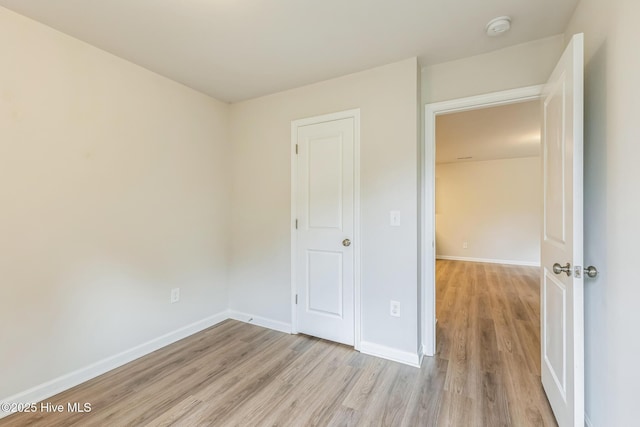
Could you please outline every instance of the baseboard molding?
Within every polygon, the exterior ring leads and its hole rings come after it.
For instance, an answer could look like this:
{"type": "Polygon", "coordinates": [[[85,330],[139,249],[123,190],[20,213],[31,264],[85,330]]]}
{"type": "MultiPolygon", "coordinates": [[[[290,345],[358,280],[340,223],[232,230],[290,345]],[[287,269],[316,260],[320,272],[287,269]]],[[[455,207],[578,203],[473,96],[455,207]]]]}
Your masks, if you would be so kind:
{"type": "MultiPolygon", "coordinates": [[[[217,324],[229,318],[228,312],[224,311],[168,333],[125,351],[44,383],[12,396],[0,398],[0,402],[17,403],[34,403],[39,402],[94,378],[180,340],[217,324]]],[[[0,419],[11,414],[0,411],[0,419]]]]}
{"type": "Polygon", "coordinates": [[[240,312],[233,310],[228,310],[228,317],[232,319],[274,330],[290,334],[292,333],[292,326],[291,324],[259,316],[253,315],[246,313],[240,312]]]}
{"type": "Polygon", "coordinates": [[[393,348],[373,343],[362,341],[360,344],[360,352],[370,355],[390,360],[412,366],[418,368],[421,366],[421,357],[417,352],[415,353],[407,352],[393,348]]]}
{"type": "Polygon", "coordinates": [[[541,263],[533,261],[504,260],[498,259],[475,258],[469,257],[462,257],[442,255],[437,255],[435,259],[448,260],[460,261],[473,262],[485,263],[500,264],[511,265],[526,266],[532,266],[539,267],[541,263]]]}
{"type": "Polygon", "coordinates": [[[593,427],[593,425],[590,419],[586,413],[585,412],[584,419],[585,423],[585,427],[593,427]]]}

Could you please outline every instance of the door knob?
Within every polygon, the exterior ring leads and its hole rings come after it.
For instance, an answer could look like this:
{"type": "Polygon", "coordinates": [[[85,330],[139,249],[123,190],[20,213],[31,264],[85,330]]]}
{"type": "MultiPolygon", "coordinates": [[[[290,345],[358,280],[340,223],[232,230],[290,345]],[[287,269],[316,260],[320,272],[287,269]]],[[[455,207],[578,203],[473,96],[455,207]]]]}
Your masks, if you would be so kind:
{"type": "Polygon", "coordinates": [[[342,241],[342,245],[346,247],[347,247],[351,245],[351,241],[349,239],[345,239],[342,241]]]}
{"type": "Polygon", "coordinates": [[[584,273],[590,278],[595,278],[598,274],[599,273],[596,267],[592,266],[590,266],[585,268],[584,269],[584,273]]]}
{"type": "Polygon", "coordinates": [[[566,273],[568,275],[566,276],[571,276],[572,272],[570,263],[568,263],[564,266],[562,266],[558,263],[553,264],[553,272],[556,274],[566,273]]]}

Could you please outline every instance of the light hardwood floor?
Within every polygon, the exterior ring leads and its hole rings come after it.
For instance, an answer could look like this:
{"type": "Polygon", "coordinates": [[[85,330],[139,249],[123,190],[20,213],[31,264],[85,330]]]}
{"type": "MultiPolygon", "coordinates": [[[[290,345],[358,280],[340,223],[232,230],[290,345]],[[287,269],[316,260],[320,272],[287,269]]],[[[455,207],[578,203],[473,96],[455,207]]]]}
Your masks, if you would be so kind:
{"type": "Polygon", "coordinates": [[[293,336],[234,321],[227,321],[47,400],[55,404],[71,402],[92,403],[92,412],[83,414],[19,414],[0,420],[0,426],[167,426],[285,426],[329,425],[448,426],[519,426],[556,425],[541,387],[539,376],[539,292],[537,268],[531,268],[445,261],[437,261],[438,355],[433,358],[426,358],[419,369],[361,354],[348,347],[306,336],[293,336]]]}

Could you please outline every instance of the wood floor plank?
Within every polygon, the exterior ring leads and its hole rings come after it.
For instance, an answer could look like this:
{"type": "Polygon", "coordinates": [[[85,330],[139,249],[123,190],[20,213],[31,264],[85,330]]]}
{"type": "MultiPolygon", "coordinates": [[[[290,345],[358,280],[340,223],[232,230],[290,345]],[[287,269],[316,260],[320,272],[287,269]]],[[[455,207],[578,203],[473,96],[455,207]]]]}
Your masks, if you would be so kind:
{"type": "Polygon", "coordinates": [[[17,414],[0,420],[0,426],[117,426],[355,426],[556,426],[555,421],[540,382],[539,279],[537,268],[438,260],[437,265],[437,348],[435,357],[425,359],[420,369],[361,354],[346,346],[303,335],[290,335],[231,320],[194,335],[47,400],[52,403],[89,402],[94,409],[89,413],[47,413],[17,414]]]}
{"type": "Polygon", "coordinates": [[[236,414],[224,423],[228,425],[239,426],[258,425],[267,418],[268,414],[272,413],[277,408],[284,406],[284,401],[299,384],[314,381],[308,376],[315,372],[322,372],[327,360],[330,360],[339,349],[333,346],[328,346],[323,342],[313,338],[314,347],[308,347],[306,352],[302,353],[298,359],[269,386],[254,394],[252,398],[244,403],[244,408],[239,409],[236,414]]]}
{"type": "Polygon", "coordinates": [[[403,425],[409,427],[421,425],[428,426],[436,426],[438,421],[443,402],[445,378],[448,368],[448,361],[437,357],[425,359],[418,379],[416,387],[413,392],[403,425]]]}

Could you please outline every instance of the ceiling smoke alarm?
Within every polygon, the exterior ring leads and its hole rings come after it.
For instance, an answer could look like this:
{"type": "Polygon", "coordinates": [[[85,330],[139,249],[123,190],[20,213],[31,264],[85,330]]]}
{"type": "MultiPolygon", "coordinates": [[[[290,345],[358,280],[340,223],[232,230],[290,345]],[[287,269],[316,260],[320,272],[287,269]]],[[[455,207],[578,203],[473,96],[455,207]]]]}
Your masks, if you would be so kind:
{"type": "Polygon", "coordinates": [[[502,16],[493,19],[487,24],[486,28],[486,32],[488,36],[493,37],[501,35],[507,32],[511,27],[511,18],[508,16],[502,16]]]}

